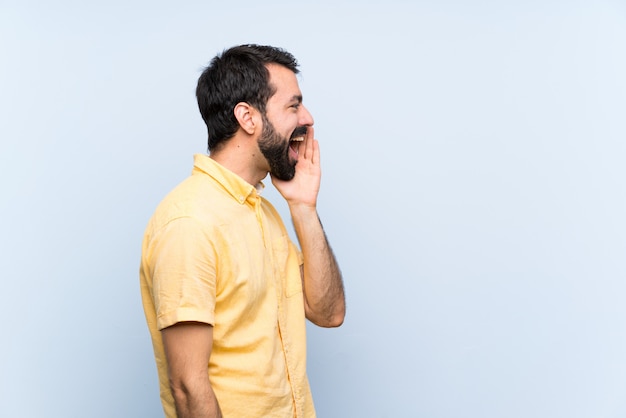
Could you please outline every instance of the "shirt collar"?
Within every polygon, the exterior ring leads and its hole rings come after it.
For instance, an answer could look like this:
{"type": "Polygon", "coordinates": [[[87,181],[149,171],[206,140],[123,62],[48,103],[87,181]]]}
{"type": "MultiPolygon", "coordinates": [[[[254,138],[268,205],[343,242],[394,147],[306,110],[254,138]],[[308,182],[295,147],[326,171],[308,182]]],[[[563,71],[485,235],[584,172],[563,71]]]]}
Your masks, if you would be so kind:
{"type": "Polygon", "coordinates": [[[261,181],[256,187],[251,185],[239,176],[218,163],[207,155],[201,154],[194,154],[194,166],[192,171],[192,175],[200,172],[210,176],[216,181],[237,201],[242,205],[249,199],[255,200],[258,195],[265,186],[261,181]]]}

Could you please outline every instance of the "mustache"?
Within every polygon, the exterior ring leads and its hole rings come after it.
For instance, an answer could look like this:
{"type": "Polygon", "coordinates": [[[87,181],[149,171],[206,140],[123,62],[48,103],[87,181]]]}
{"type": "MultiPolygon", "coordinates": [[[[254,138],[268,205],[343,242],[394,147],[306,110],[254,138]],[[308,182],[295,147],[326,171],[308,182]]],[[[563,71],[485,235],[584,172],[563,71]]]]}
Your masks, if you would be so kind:
{"type": "Polygon", "coordinates": [[[298,126],[293,132],[290,138],[291,139],[302,136],[305,136],[307,132],[307,127],[305,126],[298,126]]]}

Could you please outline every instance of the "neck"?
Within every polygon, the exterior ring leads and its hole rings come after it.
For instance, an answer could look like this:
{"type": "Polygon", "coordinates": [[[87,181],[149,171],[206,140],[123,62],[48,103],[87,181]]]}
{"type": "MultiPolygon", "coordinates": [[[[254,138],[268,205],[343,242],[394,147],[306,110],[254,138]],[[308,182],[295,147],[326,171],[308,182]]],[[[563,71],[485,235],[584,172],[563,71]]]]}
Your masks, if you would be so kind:
{"type": "Polygon", "coordinates": [[[209,157],[216,161],[221,165],[239,176],[251,185],[255,186],[267,176],[269,168],[265,159],[258,147],[256,140],[251,137],[247,136],[243,139],[240,135],[236,135],[230,139],[217,150],[211,151],[209,157]]]}

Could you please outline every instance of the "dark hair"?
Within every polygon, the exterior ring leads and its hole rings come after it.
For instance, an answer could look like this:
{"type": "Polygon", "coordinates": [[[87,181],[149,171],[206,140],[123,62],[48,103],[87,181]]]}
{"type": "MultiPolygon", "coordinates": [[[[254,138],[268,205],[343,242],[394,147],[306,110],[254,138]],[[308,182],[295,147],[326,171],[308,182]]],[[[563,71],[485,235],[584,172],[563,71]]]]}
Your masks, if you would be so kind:
{"type": "Polygon", "coordinates": [[[237,103],[246,102],[264,114],[267,101],[275,92],[269,81],[269,72],[266,66],[272,63],[282,65],[297,74],[299,71],[297,62],[293,55],[286,51],[276,47],[255,45],[250,44],[232,47],[217,55],[204,70],[198,80],[196,95],[200,112],[207,126],[208,134],[208,147],[209,151],[216,149],[218,145],[230,139],[237,131],[239,124],[234,114],[234,109],[237,103]]]}

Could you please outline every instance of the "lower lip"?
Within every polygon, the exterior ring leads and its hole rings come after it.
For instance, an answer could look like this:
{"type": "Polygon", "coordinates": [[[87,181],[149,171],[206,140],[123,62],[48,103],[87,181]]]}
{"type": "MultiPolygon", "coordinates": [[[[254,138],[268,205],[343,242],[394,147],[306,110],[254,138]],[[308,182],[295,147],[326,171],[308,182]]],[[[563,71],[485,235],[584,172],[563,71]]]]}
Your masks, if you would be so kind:
{"type": "Polygon", "coordinates": [[[293,149],[291,145],[287,148],[289,148],[289,156],[296,160],[298,159],[298,153],[293,149]]]}

